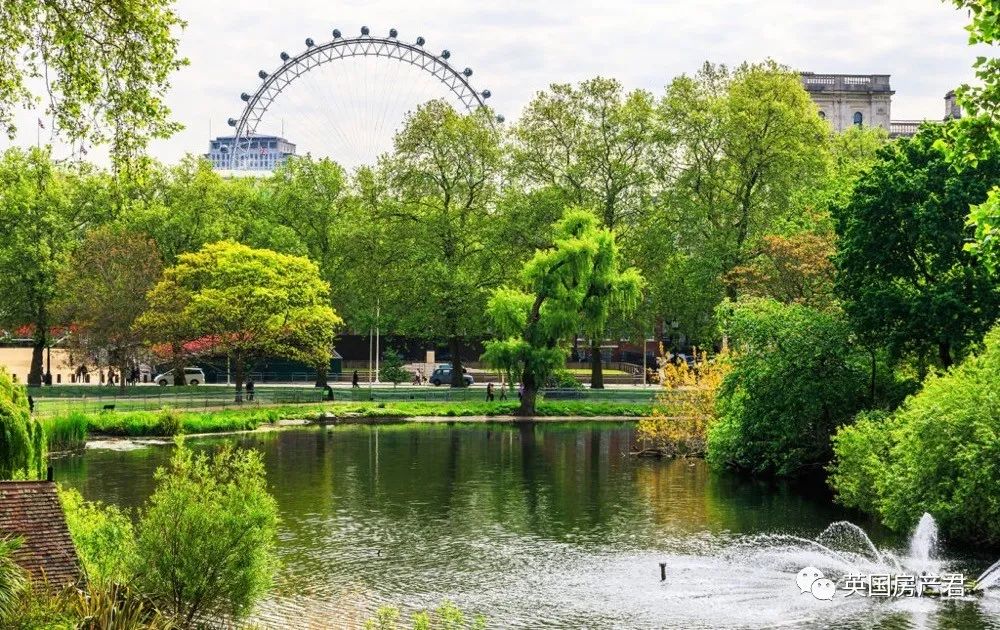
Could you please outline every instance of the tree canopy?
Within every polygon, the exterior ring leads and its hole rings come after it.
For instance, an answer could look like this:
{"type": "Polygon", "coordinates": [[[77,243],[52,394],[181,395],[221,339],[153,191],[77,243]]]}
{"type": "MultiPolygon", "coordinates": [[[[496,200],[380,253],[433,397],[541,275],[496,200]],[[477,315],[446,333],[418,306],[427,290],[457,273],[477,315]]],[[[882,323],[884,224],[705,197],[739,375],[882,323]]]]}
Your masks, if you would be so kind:
{"type": "Polygon", "coordinates": [[[149,294],[148,309],[137,322],[150,341],[174,346],[194,343],[203,346],[203,351],[227,355],[231,358],[239,401],[248,361],[260,356],[277,356],[300,360],[311,365],[327,365],[330,359],[336,329],[343,322],[329,305],[329,286],[320,278],[316,264],[305,258],[252,248],[231,242],[220,242],[204,246],[197,252],[179,255],[177,264],[164,270],[162,279],[149,294]]]}

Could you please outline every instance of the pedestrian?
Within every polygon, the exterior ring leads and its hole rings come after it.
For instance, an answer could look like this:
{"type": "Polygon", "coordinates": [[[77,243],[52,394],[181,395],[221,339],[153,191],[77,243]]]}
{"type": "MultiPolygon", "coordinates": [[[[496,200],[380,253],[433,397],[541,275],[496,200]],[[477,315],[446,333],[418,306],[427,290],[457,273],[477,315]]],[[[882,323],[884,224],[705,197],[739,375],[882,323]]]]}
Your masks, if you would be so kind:
{"type": "Polygon", "coordinates": [[[518,387],[518,397],[520,401],[523,397],[524,392],[524,388],[523,383],[519,382],[518,387]]]}
{"type": "Polygon", "coordinates": [[[28,395],[29,413],[33,413],[34,412],[35,404],[33,397],[30,394],[28,395]]]}
{"type": "Polygon", "coordinates": [[[253,401],[254,399],[255,386],[253,381],[251,377],[246,383],[247,399],[249,401],[253,401]]]}
{"type": "Polygon", "coordinates": [[[357,370],[354,370],[352,376],[352,388],[359,388],[359,374],[357,370]]]}
{"type": "Polygon", "coordinates": [[[506,401],[506,394],[507,388],[505,384],[501,382],[500,391],[500,395],[499,399],[502,401],[506,401]]]}
{"type": "Polygon", "coordinates": [[[492,402],[494,399],[494,386],[492,382],[487,384],[486,397],[487,402],[492,402]]]}

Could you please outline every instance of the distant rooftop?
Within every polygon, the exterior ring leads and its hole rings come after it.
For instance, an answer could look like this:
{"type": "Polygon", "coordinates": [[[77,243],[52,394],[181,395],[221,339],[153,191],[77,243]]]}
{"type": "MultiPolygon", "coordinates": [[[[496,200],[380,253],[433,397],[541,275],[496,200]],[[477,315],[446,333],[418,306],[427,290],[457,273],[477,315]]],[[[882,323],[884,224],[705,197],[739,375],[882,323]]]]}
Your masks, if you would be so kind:
{"type": "Polygon", "coordinates": [[[853,74],[818,74],[810,72],[802,72],[800,76],[806,90],[812,93],[835,92],[877,92],[893,94],[890,85],[890,75],[886,74],[857,75],[853,74]]]}

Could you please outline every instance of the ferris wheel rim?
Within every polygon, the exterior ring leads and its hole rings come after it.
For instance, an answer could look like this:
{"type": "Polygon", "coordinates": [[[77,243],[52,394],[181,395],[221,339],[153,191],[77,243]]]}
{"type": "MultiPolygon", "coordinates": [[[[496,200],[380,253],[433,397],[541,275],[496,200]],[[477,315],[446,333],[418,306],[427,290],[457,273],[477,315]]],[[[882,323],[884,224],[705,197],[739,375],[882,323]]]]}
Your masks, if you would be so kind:
{"type": "Polygon", "coordinates": [[[311,38],[306,40],[306,49],[295,56],[281,53],[282,65],[272,73],[261,70],[257,75],[263,80],[254,93],[241,95],[246,104],[238,119],[230,118],[227,123],[235,128],[229,164],[236,169],[239,157],[249,149],[250,141],[263,117],[280,94],[298,78],[316,68],[345,58],[374,56],[410,64],[435,77],[457,97],[467,112],[486,106],[486,99],[491,96],[490,90],[476,91],[468,79],[472,74],[470,67],[460,71],[448,62],[451,53],[447,49],[437,56],[423,49],[424,39],[420,36],[415,44],[399,41],[396,37],[396,31],[392,28],[388,37],[370,36],[367,27],[363,27],[361,36],[343,37],[336,29],[332,40],[317,45],[311,38]]]}

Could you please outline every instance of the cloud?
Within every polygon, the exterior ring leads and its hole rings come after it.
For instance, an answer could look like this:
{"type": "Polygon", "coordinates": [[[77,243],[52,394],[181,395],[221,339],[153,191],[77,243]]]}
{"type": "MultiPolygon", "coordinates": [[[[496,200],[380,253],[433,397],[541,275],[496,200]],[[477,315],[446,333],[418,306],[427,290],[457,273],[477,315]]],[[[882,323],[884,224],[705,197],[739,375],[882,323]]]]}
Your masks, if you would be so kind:
{"type": "MultiPolygon", "coordinates": [[[[179,0],[176,8],[189,25],[182,35],[182,50],[192,63],[174,76],[168,102],[186,129],[172,138],[152,145],[155,157],[174,162],[185,153],[206,151],[210,123],[215,136],[227,132],[226,119],[241,112],[240,92],[256,89],[258,69],[275,69],[281,50],[294,54],[304,49],[304,38],[327,41],[334,26],[351,36],[366,24],[378,35],[395,26],[405,42],[424,35],[429,52],[451,49],[454,66],[474,68],[473,84],[492,91],[491,105],[512,121],[535,93],[553,82],[577,81],[600,74],[617,78],[630,88],[645,88],[658,95],[673,76],[694,71],[706,60],[731,64],[770,57],[795,68],[817,72],[890,73],[896,93],[892,109],[894,118],[939,118],[943,113],[942,94],[958,84],[971,80],[970,64],[975,54],[966,44],[965,14],[938,0],[837,0],[621,0],[610,2],[511,0],[503,3],[468,0],[374,0],[275,2],[268,0],[249,0],[236,3],[213,0],[179,0]]],[[[315,91],[327,100],[345,92],[345,75],[335,75],[315,91]]],[[[34,144],[34,113],[22,115],[20,144],[34,144]]],[[[315,136],[337,109],[332,107],[326,116],[317,116],[315,136]]],[[[386,74],[387,80],[406,80],[398,74],[386,74]]],[[[377,82],[379,77],[366,75],[366,81],[377,82]]],[[[378,132],[390,137],[391,130],[382,128],[378,132]]],[[[373,130],[355,129],[361,136],[373,130]]]]}

